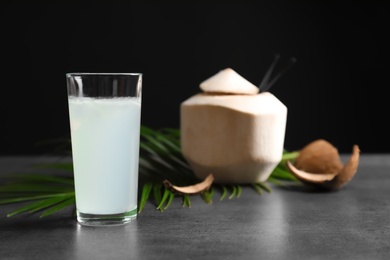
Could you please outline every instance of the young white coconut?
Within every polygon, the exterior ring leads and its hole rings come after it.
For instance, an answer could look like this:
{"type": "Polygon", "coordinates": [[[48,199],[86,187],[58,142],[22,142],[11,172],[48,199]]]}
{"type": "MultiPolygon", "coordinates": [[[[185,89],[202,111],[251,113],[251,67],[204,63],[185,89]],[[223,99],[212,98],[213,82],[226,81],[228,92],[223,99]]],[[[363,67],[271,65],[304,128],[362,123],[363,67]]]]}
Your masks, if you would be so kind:
{"type": "Polygon", "coordinates": [[[259,88],[252,84],[230,68],[226,68],[200,84],[200,88],[204,92],[195,95],[182,102],[180,109],[181,146],[183,155],[186,159],[199,179],[204,179],[211,173],[214,177],[214,182],[224,184],[245,184],[262,182],[266,181],[274,169],[281,160],[283,152],[287,115],[287,107],[270,92],[259,92],[259,88]]]}

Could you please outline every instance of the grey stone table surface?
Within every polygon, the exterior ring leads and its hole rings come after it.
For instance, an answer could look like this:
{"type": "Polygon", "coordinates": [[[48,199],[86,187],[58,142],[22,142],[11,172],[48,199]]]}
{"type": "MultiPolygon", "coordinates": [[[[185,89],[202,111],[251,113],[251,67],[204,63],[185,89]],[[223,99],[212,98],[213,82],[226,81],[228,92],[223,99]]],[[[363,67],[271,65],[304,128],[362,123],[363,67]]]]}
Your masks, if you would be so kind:
{"type": "MultiPolygon", "coordinates": [[[[149,202],[136,220],[123,226],[107,227],[85,227],[78,225],[73,214],[74,209],[65,209],[53,215],[41,219],[36,215],[18,215],[7,219],[6,214],[16,209],[17,205],[0,205],[0,259],[201,259],[390,259],[390,154],[362,154],[357,174],[349,184],[337,192],[315,192],[297,187],[286,189],[272,185],[272,192],[259,195],[249,187],[244,187],[240,198],[219,200],[219,195],[217,191],[211,204],[206,204],[199,196],[191,197],[192,205],[183,209],[180,198],[175,198],[170,207],[163,212],[158,211],[153,203],[149,202]]],[[[56,162],[60,158],[52,157],[0,157],[0,176],[12,172],[28,172],[31,165],[43,162],[56,162]]]]}

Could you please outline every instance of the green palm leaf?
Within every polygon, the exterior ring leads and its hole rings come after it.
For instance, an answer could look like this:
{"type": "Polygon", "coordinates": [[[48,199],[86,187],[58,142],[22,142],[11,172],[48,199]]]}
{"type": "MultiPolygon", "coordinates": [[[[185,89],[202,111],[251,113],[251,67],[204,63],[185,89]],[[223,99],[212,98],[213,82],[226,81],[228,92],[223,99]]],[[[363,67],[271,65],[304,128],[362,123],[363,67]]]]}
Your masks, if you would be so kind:
{"type": "MultiPolygon", "coordinates": [[[[140,214],[148,201],[154,201],[157,209],[162,212],[170,207],[176,197],[181,197],[183,207],[191,207],[191,196],[197,195],[179,195],[166,188],[163,184],[163,180],[168,180],[175,185],[180,186],[193,185],[199,181],[194,174],[181,152],[180,141],[180,129],[166,128],[155,130],[145,126],[141,126],[140,158],[139,169],[140,194],[138,206],[138,213],[140,214]]],[[[36,169],[66,170],[70,176],[57,176],[37,173],[25,174],[13,174],[4,177],[10,181],[0,186],[0,204],[29,203],[6,215],[9,217],[24,213],[41,212],[40,217],[45,217],[55,213],[65,208],[75,204],[73,169],[72,163],[52,163],[36,165],[36,169]]],[[[220,194],[219,200],[237,198],[241,196],[243,186],[252,186],[258,193],[271,192],[271,188],[265,183],[257,183],[252,185],[230,185],[212,184],[209,190],[205,191],[200,194],[205,203],[211,204],[217,190],[220,194]]],[[[286,182],[297,182],[296,178],[289,172],[285,165],[286,160],[292,160],[297,157],[298,153],[285,150],[281,161],[274,170],[267,182],[277,185],[282,185],[286,182]]]]}
{"type": "Polygon", "coordinates": [[[9,175],[6,177],[14,179],[15,184],[18,180],[19,180],[25,183],[27,182],[27,181],[32,183],[34,182],[41,183],[50,182],[62,184],[67,184],[73,186],[74,182],[73,178],[67,177],[63,177],[46,175],[30,173],[28,174],[17,174],[9,175]]]}
{"type": "Polygon", "coordinates": [[[151,191],[153,186],[153,183],[149,183],[151,182],[144,184],[142,188],[141,198],[139,204],[139,208],[138,213],[140,213],[144,207],[151,191]]]}
{"type": "Polygon", "coordinates": [[[64,200],[59,203],[52,206],[47,210],[40,215],[40,218],[50,215],[56,212],[61,210],[66,207],[73,205],[75,202],[75,197],[73,196],[70,197],[64,200]]]}

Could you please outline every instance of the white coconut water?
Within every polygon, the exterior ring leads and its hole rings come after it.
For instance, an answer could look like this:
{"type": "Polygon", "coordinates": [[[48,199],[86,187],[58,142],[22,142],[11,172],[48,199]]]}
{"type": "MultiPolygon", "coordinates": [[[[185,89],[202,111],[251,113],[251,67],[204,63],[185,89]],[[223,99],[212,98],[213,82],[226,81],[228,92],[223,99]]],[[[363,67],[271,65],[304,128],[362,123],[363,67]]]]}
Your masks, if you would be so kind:
{"type": "Polygon", "coordinates": [[[69,112],[71,128],[72,152],[74,171],[76,199],[76,206],[78,211],[87,214],[114,214],[137,210],[138,167],[140,132],[141,98],[103,98],[69,97],[69,112]]]}

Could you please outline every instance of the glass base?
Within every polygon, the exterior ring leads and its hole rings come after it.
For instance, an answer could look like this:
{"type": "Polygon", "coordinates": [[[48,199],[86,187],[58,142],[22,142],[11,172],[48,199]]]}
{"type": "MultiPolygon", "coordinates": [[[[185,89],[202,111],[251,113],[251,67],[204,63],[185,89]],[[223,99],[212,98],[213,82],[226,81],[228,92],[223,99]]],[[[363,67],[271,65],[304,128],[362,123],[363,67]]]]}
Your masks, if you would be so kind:
{"type": "Polygon", "coordinates": [[[136,219],[137,215],[137,208],[130,211],[122,213],[116,214],[91,214],[79,212],[77,209],[77,220],[80,225],[87,226],[109,226],[122,225],[130,222],[135,219],[136,219]]]}

